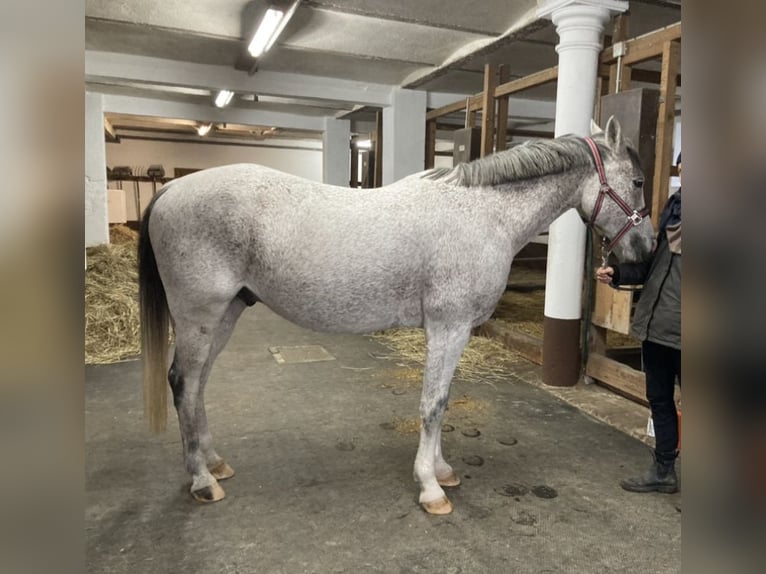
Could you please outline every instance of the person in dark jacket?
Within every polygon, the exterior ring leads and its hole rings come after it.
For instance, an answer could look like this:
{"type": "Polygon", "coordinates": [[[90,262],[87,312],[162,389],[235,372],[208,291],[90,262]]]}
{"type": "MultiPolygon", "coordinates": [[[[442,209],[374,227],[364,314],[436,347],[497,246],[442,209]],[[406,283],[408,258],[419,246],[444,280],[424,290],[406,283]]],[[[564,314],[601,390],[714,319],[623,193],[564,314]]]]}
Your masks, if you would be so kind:
{"type": "MultiPolygon", "coordinates": [[[[620,485],[627,491],[673,493],[678,491],[678,480],[675,467],[679,434],[677,413],[674,396],[676,378],[681,381],[681,189],[668,199],[660,217],[656,247],[649,260],[637,263],[625,263],[599,268],[596,272],[596,279],[612,286],[643,284],[643,290],[637,304],[630,333],[642,342],[642,359],[646,382],[646,395],[650,405],[656,439],[653,465],[644,475],[623,480],[620,485]]],[[[681,178],[681,154],[677,160],[678,173],[681,178]]]]}

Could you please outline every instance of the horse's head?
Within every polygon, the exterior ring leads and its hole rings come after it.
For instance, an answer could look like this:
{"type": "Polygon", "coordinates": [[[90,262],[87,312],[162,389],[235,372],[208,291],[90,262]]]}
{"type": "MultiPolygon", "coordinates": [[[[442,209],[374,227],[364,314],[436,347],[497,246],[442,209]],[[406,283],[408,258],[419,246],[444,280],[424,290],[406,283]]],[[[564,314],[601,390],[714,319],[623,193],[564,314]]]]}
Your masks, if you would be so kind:
{"type": "Polygon", "coordinates": [[[637,152],[623,139],[619,122],[611,116],[604,131],[592,122],[592,142],[607,149],[607,153],[600,153],[597,148],[592,150],[597,165],[603,165],[603,173],[597,170],[583,182],[584,187],[580,209],[582,215],[610,242],[610,248],[621,261],[638,261],[646,259],[651,252],[654,233],[651,221],[646,213],[643,188],[644,178],[637,152]]]}

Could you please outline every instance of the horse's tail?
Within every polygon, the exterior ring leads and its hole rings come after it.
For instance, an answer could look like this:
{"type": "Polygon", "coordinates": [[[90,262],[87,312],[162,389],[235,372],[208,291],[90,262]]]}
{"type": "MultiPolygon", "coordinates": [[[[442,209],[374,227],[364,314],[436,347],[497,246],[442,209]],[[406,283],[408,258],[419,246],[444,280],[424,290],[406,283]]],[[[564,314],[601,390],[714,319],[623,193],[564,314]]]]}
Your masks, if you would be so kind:
{"type": "Polygon", "coordinates": [[[148,419],[151,430],[155,432],[165,431],[167,426],[167,360],[169,341],[169,314],[165,290],[159,274],[148,228],[152,209],[158,194],[146,208],[141,222],[138,249],[139,295],[143,366],[143,382],[144,416],[148,419]]]}

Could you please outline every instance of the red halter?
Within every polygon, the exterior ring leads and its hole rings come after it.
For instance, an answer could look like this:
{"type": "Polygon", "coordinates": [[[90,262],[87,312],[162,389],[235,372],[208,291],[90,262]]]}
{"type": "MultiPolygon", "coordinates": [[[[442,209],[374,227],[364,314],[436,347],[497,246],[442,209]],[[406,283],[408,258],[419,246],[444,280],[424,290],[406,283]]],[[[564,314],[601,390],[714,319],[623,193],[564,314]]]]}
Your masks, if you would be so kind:
{"type": "Polygon", "coordinates": [[[590,137],[584,137],[585,141],[590,148],[595,161],[598,172],[600,183],[600,188],[598,197],[588,224],[592,226],[595,222],[598,215],[603,205],[604,198],[608,196],[615,201],[620,208],[625,212],[628,220],[619,232],[608,245],[607,250],[610,251],[627,232],[632,228],[640,224],[645,216],[649,214],[648,208],[644,208],[640,212],[630,207],[612,188],[607,182],[600,153],[596,144],[590,137]]]}

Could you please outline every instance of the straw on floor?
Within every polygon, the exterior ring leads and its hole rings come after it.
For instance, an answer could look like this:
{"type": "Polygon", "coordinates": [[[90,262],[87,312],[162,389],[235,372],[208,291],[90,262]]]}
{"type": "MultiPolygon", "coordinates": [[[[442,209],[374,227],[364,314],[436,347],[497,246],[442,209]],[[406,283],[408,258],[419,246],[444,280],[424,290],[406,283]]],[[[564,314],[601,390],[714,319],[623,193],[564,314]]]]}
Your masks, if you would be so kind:
{"type": "MultiPolygon", "coordinates": [[[[517,363],[521,360],[520,356],[504,347],[501,343],[484,337],[473,336],[464,351],[457,368],[456,375],[459,379],[469,382],[485,382],[489,379],[502,378],[507,375],[509,365],[517,363]]],[[[425,338],[423,329],[394,329],[376,333],[370,336],[405,359],[423,365],[425,361],[425,338]]]]}
{"type": "Polygon", "coordinates": [[[87,248],[87,268],[85,277],[85,364],[98,364],[111,363],[140,355],[140,347],[137,262],[136,233],[125,226],[115,226],[110,232],[112,244],[87,248]]]}

